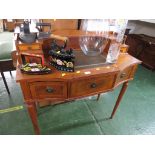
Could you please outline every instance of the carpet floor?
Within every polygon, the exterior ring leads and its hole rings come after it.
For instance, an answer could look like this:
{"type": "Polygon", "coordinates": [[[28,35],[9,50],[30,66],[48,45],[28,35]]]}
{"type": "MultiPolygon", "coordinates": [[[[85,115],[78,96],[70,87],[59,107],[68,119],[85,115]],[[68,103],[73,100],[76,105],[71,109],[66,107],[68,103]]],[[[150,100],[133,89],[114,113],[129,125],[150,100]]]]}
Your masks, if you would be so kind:
{"type": "MultiPolygon", "coordinates": [[[[129,86],[122,100],[115,117],[111,120],[107,119],[110,115],[120,90],[121,86],[115,89],[114,91],[102,94],[99,101],[96,101],[96,96],[93,96],[86,98],[63,104],[56,105],[44,107],[38,109],[38,118],[41,131],[41,134],[60,135],[120,135],[155,134],[155,94],[154,96],[155,88],[155,73],[141,66],[140,65],[135,75],[135,79],[129,83],[129,86]]],[[[0,77],[0,132],[1,136],[2,134],[9,135],[34,134],[33,128],[26,108],[23,102],[23,98],[19,84],[16,83],[15,78],[15,70],[13,73],[13,77],[10,76],[9,72],[5,72],[6,79],[12,96],[9,97],[6,91],[2,78],[0,77]]]]}

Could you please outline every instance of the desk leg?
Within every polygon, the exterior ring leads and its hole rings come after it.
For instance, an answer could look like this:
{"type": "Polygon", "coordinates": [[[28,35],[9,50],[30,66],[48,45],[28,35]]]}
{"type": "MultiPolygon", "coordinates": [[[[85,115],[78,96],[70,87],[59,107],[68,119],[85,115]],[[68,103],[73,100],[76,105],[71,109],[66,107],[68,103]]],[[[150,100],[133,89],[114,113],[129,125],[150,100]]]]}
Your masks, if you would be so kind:
{"type": "Polygon", "coordinates": [[[1,72],[2,77],[7,91],[10,96],[10,93],[6,80],[3,72],[1,72]]]}
{"type": "Polygon", "coordinates": [[[37,112],[35,102],[30,102],[32,103],[27,103],[27,106],[30,117],[32,122],[35,133],[36,134],[40,134],[40,131],[37,118],[37,112]]]}
{"type": "Polygon", "coordinates": [[[100,96],[100,94],[98,94],[97,98],[97,102],[99,100],[100,96]]]}
{"type": "Polygon", "coordinates": [[[117,109],[124,94],[127,88],[128,84],[128,82],[125,82],[122,87],[118,97],[115,105],[111,115],[110,119],[112,119],[117,109]]]}

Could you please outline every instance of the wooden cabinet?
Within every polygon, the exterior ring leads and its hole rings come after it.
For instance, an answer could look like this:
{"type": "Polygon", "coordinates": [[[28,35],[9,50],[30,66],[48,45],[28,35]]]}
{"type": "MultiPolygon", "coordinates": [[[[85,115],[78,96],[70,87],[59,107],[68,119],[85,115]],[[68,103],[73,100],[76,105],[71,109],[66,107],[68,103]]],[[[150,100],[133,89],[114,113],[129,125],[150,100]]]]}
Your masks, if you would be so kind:
{"type": "Polygon", "coordinates": [[[129,46],[129,49],[128,53],[137,58],[141,60],[143,65],[152,70],[155,70],[155,37],[148,36],[143,34],[128,34],[127,41],[126,39],[126,44],[130,45],[129,46]]]}
{"type": "MultiPolygon", "coordinates": [[[[51,27],[52,31],[59,30],[77,30],[78,28],[78,19],[43,19],[42,21],[46,23],[51,23],[51,27]]],[[[50,30],[46,27],[43,27],[43,31],[47,32],[48,31],[50,30]]]]}
{"type": "Polygon", "coordinates": [[[9,30],[7,31],[13,32],[15,27],[15,23],[14,25],[15,21],[14,19],[3,19],[4,25],[4,30],[9,30]]]}

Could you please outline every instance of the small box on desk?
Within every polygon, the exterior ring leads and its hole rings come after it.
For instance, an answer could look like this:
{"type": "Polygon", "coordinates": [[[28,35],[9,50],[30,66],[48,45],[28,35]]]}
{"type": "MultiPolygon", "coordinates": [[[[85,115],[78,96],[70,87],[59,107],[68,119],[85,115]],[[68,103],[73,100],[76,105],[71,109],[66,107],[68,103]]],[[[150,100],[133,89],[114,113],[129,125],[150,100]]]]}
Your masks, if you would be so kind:
{"type": "Polygon", "coordinates": [[[16,46],[18,53],[18,61],[20,65],[28,63],[35,63],[44,65],[44,54],[42,48],[42,44],[41,40],[40,43],[37,39],[34,43],[29,44],[31,43],[24,43],[19,40],[17,36],[16,42],[16,46]]]}
{"type": "Polygon", "coordinates": [[[44,65],[44,56],[41,54],[32,54],[23,52],[21,55],[22,63],[22,64],[31,63],[35,63],[44,65]]]}

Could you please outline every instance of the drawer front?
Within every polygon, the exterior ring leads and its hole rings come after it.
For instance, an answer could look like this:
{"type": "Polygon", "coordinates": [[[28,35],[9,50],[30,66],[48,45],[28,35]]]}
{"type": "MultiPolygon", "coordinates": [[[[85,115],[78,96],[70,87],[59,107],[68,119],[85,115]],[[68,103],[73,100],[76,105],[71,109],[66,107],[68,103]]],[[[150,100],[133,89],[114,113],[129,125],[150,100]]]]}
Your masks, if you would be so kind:
{"type": "Polygon", "coordinates": [[[113,84],[115,80],[115,75],[109,75],[107,76],[91,77],[89,78],[81,79],[73,81],[72,80],[71,86],[70,97],[74,97],[83,96],[91,94],[95,94],[96,93],[105,91],[111,89],[113,86],[113,84]]]}
{"type": "Polygon", "coordinates": [[[133,69],[133,66],[129,66],[131,67],[128,67],[124,69],[118,74],[116,82],[117,83],[124,81],[130,78],[130,75],[133,69]]]}
{"type": "Polygon", "coordinates": [[[31,45],[18,45],[19,50],[21,51],[34,50],[40,50],[41,48],[40,44],[35,44],[31,45]]]}
{"type": "Polygon", "coordinates": [[[30,88],[31,92],[33,98],[37,99],[52,98],[67,98],[67,84],[63,82],[37,82],[30,84],[30,88]]]}

